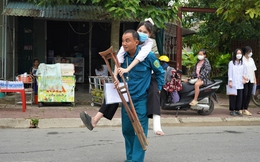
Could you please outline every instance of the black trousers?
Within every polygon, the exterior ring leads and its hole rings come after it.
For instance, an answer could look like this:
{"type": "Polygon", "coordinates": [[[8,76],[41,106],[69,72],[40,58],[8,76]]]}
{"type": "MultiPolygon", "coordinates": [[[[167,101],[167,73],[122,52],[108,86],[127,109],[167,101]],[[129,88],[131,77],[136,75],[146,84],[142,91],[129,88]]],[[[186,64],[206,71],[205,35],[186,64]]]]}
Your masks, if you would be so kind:
{"type": "Polygon", "coordinates": [[[241,110],[242,106],[243,93],[243,89],[237,89],[237,95],[229,95],[229,110],[232,111],[237,111],[241,110]]]}
{"type": "Polygon", "coordinates": [[[242,109],[243,109],[247,110],[249,105],[252,94],[253,84],[255,83],[251,83],[250,80],[248,83],[244,84],[243,96],[242,103],[242,109]]]}
{"type": "MultiPolygon", "coordinates": [[[[148,91],[147,108],[147,116],[151,119],[153,114],[160,115],[160,96],[158,88],[158,86],[157,82],[153,76],[152,76],[150,85],[148,91]]],[[[118,103],[112,104],[105,104],[105,99],[99,110],[99,112],[103,113],[103,116],[108,119],[111,121],[119,105],[118,103]]]]}
{"type": "Polygon", "coordinates": [[[112,120],[113,117],[119,105],[118,103],[112,104],[105,104],[106,102],[104,98],[104,101],[99,110],[99,112],[101,112],[105,118],[110,119],[108,120],[112,120]]]}
{"type": "Polygon", "coordinates": [[[160,115],[160,96],[158,86],[158,84],[155,78],[155,77],[152,76],[151,82],[148,90],[147,108],[147,114],[148,118],[152,118],[153,116],[153,114],[160,115]]]}

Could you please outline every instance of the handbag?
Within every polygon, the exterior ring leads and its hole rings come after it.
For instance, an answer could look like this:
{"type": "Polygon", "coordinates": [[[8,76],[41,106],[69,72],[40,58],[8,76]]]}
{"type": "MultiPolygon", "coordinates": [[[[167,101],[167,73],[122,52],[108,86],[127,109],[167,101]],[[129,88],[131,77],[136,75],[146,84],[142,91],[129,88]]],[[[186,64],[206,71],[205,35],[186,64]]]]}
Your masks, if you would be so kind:
{"type": "Polygon", "coordinates": [[[171,95],[172,103],[174,103],[179,102],[180,98],[180,97],[177,91],[173,91],[172,93],[171,91],[171,95]]]}

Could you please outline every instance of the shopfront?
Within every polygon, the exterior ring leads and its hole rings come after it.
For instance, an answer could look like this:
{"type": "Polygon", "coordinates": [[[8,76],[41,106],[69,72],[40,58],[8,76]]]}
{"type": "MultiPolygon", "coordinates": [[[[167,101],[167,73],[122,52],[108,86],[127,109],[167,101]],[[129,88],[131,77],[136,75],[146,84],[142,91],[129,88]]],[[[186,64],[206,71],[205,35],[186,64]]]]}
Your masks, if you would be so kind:
{"type": "MultiPolygon", "coordinates": [[[[6,78],[10,79],[19,74],[29,71],[32,65],[33,60],[37,58],[42,63],[54,63],[55,57],[76,57],[80,56],[84,58],[84,62],[85,81],[88,75],[94,75],[94,69],[97,64],[103,63],[103,59],[99,56],[98,52],[105,50],[111,46],[111,21],[100,18],[104,12],[99,8],[91,6],[83,6],[75,5],[51,7],[46,8],[37,6],[29,3],[16,1],[10,1],[5,6],[2,13],[7,19],[7,23],[8,39],[12,39],[12,41],[8,41],[7,50],[10,55],[7,59],[14,66],[9,68],[13,68],[14,73],[9,73],[6,78]]],[[[121,22],[120,29],[121,34],[125,29],[133,29],[137,26],[137,22],[129,21],[121,22]]],[[[120,44],[120,38],[118,38],[118,44],[120,44]]]]}
{"type": "MultiPolygon", "coordinates": [[[[113,21],[109,19],[107,15],[102,8],[97,6],[77,5],[69,5],[50,7],[41,7],[34,4],[28,3],[21,0],[12,0],[5,4],[6,0],[1,4],[3,8],[2,17],[0,18],[6,19],[2,33],[6,33],[5,37],[2,37],[2,54],[4,58],[2,71],[4,71],[4,74],[2,78],[10,80],[15,78],[16,75],[29,71],[33,61],[36,57],[42,63],[54,63],[55,57],[76,57],[79,52],[84,59],[84,66],[85,80],[88,80],[87,77],[94,74],[95,64],[103,63],[103,59],[99,56],[98,52],[108,49],[111,45],[120,47],[121,43],[121,34],[127,29],[136,29],[138,23],[135,19],[121,20],[119,27],[114,28],[113,21]],[[111,36],[112,32],[117,34],[111,36]],[[118,42],[116,46],[114,42],[118,42]]],[[[175,24],[168,26],[168,30],[157,30],[156,36],[157,46],[160,54],[168,54],[176,63],[176,53],[177,55],[176,44],[177,37],[175,24]]],[[[196,33],[186,30],[182,30],[182,36],[196,33]]]]}

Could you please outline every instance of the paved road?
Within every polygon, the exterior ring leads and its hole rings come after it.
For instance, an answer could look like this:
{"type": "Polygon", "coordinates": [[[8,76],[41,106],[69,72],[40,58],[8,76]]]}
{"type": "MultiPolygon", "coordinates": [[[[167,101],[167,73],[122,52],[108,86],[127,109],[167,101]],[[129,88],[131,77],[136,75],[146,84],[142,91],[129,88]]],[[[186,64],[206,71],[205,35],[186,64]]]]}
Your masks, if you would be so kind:
{"type": "MultiPolygon", "coordinates": [[[[109,127],[105,128],[97,128],[91,132],[84,128],[27,129],[1,129],[0,134],[0,162],[56,162],[60,161],[67,162],[77,161],[96,162],[122,162],[125,160],[124,143],[120,127],[109,127]]],[[[148,136],[149,145],[147,150],[146,159],[147,162],[170,162],[174,161],[189,162],[221,162],[254,161],[260,161],[259,151],[260,149],[259,140],[260,126],[224,126],[198,127],[165,127],[164,130],[167,136],[159,137],[153,134],[151,129],[148,136]]]]}

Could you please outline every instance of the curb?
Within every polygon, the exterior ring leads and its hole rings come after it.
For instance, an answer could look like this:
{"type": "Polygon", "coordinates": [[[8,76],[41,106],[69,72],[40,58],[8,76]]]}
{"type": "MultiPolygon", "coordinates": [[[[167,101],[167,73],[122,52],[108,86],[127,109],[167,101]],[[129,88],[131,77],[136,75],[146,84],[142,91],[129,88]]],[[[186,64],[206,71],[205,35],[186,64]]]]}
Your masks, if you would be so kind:
{"type": "MultiPolygon", "coordinates": [[[[221,125],[225,124],[230,125],[250,125],[255,124],[259,125],[260,123],[260,118],[255,118],[249,117],[251,118],[243,117],[231,117],[227,118],[211,117],[205,118],[191,117],[188,117],[184,118],[161,118],[161,125],[164,126],[180,126],[195,125],[193,124],[208,126],[217,125],[221,125]]],[[[86,127],[83,123],[80,118],[46,118],[42,119],[39,119],[38,129],[39,128],[77,128],[86,127]]],[[[0,128],[29,128],[30,124],[30,119],[18,118],[3,118],[1,119],[0,120],[0,128]]],[[[117,127],[121,126],[121,118],[115,118],[111,121],[103,118],[99,121],[97,127],[117,127]]],[[[152,119],[149,119],[149,127],[152,127],[153,123],[152,119]]]]}
{"type": "Polygon", "coordinates": [[[30,124],[30,119],[18,118],[3,118],[1,119],[0,120],[0,128],[29,128],[30,124]]]}
{"type": "Polygon", "coordinates": [[[194,117],[190,118],[191,117],[187,118],[183,118],[179,119],[183,122],[181,123],[198,123],[198,122],[200,123],[203,122],[201,123],[206,122],[223,122],[222,118],[216,117],[212,117],[202,118],[194,117]]]}

